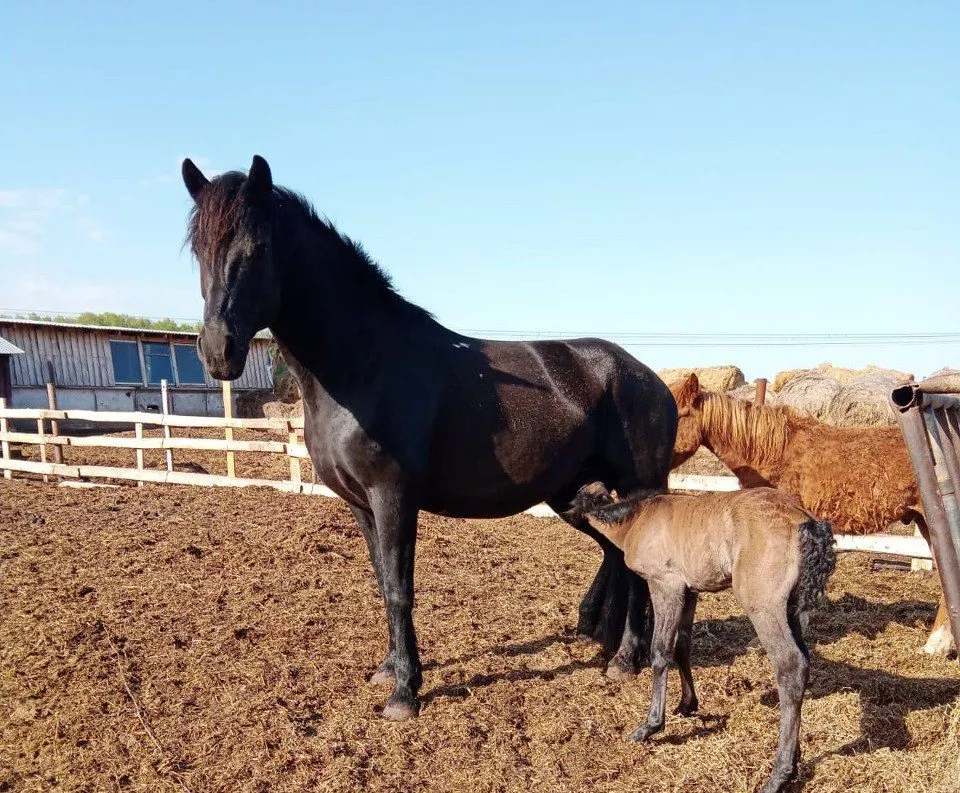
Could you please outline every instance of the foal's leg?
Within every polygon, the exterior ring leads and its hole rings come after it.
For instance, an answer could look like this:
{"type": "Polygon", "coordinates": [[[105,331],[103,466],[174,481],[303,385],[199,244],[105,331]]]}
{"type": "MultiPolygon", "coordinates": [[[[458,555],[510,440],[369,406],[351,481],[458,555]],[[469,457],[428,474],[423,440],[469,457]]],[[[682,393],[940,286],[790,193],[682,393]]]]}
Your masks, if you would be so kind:
{"type": "Polygon", "coordinates": [[[667,677],[669,666],[673,660],[678,631],[684,609],[686,587],[682,584],[658,582],[650,585],[650,593],[654,611],[654,629],[651,648],[651,668],[653,679],[653,690],[647,720],[627,736],[629,741],[643,741],[653,734],[663,729],[665,718],[665,705],[667,686],[667,677]]]}
{"type": "MultiPolygon", "coordinates": [[[[379,541],[372,512],[351,506],[350,508],[362,532],[367,546],[381,598],[384,594],[379,541]]],[[[389,649],[387,655],[369,680],[376,684],[393,685],[395,679],[394,668],[394,645],[392,632],[388,630],[389,649]]]]}
{"type": "Polygon", "coordinates": [[[792,617],[788,620],[786,602],[771,603],[770,607],[754,611],[748,614],[766,651],[772,662],[776,678],[780,702],[780,722],[778,748],[771,776],[761,793],[777,793],[795,777],[799,758],[799,732],[802,700],[808,679],[809,662],[799,627],[799,621],[792,617]]]}
{"type": "Polygon", "coordinates": [[[698,598],[698,594],[691,589],[687,588],[684,594],[684,601],[676,643],[675,656],[682,683],[682,696],[675,713],[684,716],[689,716],[697,712],[699,705],[695,690],[690,662],[692,633],[692,627],[698,598]]]}
{"type": "Polygon", "coordinates": [[[385,718],[400,721],[415,717],[420,712],[417,694],[422,683],[422,672],[413,620],[415,547],[418,510],[405,493],[392,490],[386,490],[374,494],[371,503],[376,524],[380,550],[382,583],[394,659],[395,684],[383,712],[385,718]]]}

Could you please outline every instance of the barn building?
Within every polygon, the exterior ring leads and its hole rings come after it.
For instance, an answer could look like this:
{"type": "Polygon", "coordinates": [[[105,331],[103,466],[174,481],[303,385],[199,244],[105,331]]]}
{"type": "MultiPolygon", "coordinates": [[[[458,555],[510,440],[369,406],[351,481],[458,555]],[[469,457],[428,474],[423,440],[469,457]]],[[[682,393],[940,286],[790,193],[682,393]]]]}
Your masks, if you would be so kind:
{"type": "MultiPolygon", "coordinates": [[[[47,407],[46,383],[51,369],[56,387],[58,408],[109,411],[160,411],[160,380],[168,381],[172,412],[181,415],[223,415],[222,384],[210,378],[199,359],[196,348],[197,334],[192,332],[149,330],[0,318],[0,336],[20,354],[8,354],[13,406],[25,408],[47,407]]],[[[233,384],[234,397],[245,391],[272,389],[269,339],[257,337],[252,342],[244,373],[233,384]]]]}

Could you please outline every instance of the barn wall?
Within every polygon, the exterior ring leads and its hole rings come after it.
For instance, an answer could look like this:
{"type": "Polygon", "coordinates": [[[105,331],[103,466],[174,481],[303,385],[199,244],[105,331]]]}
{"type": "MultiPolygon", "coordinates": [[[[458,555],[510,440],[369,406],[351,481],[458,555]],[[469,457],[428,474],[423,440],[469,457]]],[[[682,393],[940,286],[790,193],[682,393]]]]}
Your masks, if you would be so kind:
{"type": "MultiPolygon", "coordinates": [[[[172,337],[161,334],[136,333],[21,324],[0,322],[3,337],[24,351],[23,355],[11,356],[11,374],[14,387],[43,387],[46,381],[46,360],[52,360],[57,385],[67,387],[111,388],[116,386],[113,371],[109,343],[111,339],[154,341],[170,341],[192,344],[194,337],[172,337]]],[[[263,339],[253,339],[244,373],[233,384],[234,389],[272,389],[269,369],[268,342],[263,339]]],[[[219,391],[221,384],[205,374],[207,388],[219,391]]]]}

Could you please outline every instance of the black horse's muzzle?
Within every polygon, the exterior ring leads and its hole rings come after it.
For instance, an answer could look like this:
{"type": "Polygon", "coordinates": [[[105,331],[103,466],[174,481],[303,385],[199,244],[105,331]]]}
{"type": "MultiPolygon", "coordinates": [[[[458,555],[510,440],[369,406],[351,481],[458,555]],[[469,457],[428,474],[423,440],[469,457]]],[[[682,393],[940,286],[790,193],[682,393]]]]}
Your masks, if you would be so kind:
{"type": "Polygon", "coordinates": [[[250,343],[237,336],[223,320],[212,320],[204,323],[198,338],[197,345],[200,356],[211,376],[219,380],[236,380],[243,372],[250,343]]]}

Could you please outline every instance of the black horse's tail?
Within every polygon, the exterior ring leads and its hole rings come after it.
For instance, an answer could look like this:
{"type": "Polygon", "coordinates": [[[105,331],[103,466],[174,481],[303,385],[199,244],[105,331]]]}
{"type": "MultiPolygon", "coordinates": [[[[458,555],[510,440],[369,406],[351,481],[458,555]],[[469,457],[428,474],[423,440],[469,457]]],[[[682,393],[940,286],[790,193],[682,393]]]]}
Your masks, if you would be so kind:
{"type": "Polygon", "coordinates": [[[836,558],[834,547],[834,538],[831,524],[826,521],[819,521],[811,517],[799,525],[800,563],[799,578],[793,592],[793,598],[797,614],[801,614],[812,609],[823,594],[829,577],[835,568],[836,558]]]}

